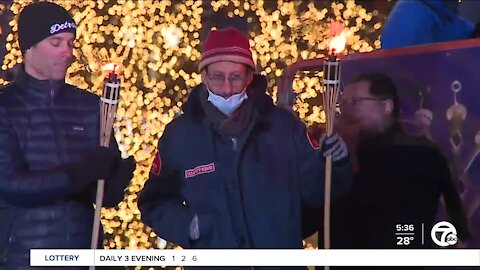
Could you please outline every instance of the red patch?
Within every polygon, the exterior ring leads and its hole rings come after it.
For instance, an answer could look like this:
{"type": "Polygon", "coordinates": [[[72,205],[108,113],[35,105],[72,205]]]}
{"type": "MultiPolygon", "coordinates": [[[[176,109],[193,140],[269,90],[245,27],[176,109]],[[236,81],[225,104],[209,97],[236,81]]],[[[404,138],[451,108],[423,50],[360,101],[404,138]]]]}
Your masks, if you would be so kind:
{"type": "Polygon", "coordinates": [[[307,137],[309,142],[311,146],[314,150],[318,150],[320,148],[319,141],[318,139],[313,136],[310,132],[307,132],[307,137]]]}
{"type": "Polygon", "coordinates": [[[156,175],[160,175],[159,174],[161,170],[161,160],[160,153],[158,150],[156,154],[151,168],[150,173],[152,173],[156,175]]]}
{"type": "Polygon", "coordinates": [[[189,178],[194,177],[201,174],[210,173],[215,171],[215,167],[214,163],[211,163],[209,164],[198,166],[192,169],[185,170],[185,178],[189,178]]]}

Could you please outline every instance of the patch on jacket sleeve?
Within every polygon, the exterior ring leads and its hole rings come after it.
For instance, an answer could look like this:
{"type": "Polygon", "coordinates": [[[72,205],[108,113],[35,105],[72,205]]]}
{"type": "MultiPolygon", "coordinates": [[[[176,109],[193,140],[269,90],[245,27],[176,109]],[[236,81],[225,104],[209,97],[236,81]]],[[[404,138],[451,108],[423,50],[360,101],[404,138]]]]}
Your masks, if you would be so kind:
{"type": "Polygon", "coordinates": [[[186,170],[185,171],[185,178],[191,178],[201,174],[211,173],[215,171],[215,164],[213,163],[209,163],[209,164],[198,166],[194,168],[186,170]]]}
{"type": "Polygon", "coordinates": [[[314,150],[318,150],[320,147],[319,140],[313,136],[313,134],[309,132],[307,132],[307,135],[306,133],[309,142],[311,146],[314,150]]]}
{"type": "Polygon", "coordinates": [[[158,150],[157,152],[154,159],[153,163],[151,167],[150,173],[154,174],[158,176],[160,174],[161,168],[161,158],[160,153],[158,150]]]}

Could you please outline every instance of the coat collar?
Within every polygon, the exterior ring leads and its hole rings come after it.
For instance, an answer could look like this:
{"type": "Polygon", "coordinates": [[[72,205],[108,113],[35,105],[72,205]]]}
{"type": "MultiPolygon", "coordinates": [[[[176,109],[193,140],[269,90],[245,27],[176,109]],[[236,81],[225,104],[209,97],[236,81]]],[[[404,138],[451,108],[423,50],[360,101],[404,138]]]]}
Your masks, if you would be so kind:
{"type": "Polygon", "coordinates": [[[23,64],[18,70],[15,76],[14,83],[20,87],[22,92],[26,95],[34,98],[38,100],[47,100],[49,97],[52,98],[58,95],[61,88],[63,88],[65,84],[64,80],[39,80],[27,74],[23,64]]]}

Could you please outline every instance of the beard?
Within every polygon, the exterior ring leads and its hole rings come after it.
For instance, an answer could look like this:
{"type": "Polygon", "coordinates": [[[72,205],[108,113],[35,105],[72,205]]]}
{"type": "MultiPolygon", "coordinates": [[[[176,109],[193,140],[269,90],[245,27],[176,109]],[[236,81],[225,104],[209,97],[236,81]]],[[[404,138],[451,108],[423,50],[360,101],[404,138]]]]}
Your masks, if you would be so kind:
{"type": "Polygon", "coordinates": [[[345,141],[349,145],[353,147],[352,150],[361,145],[370,145],[384,142],[385,137],[389,137],[390,131],[389,124],[385,122],[385,127],[380,124],[375,124],[374,122],[368,123],[358,118],[354,115],[350,116],[345,116],[341,117],[336,128],[339,134],[345,141]]]}
{"type": "Polygon", "coordinates": [[[336,132],[340,135],[345,142],[349,151],[354,151],[356,148],[358,142],[359,132],[359,127],[358,122],[356,119],[344,117],[345,116],[341,116],[338,121],[335,121],[335,128],[336,132]]]}
{"type": "Polygon", "coordinates": [[[359,127],[358,137],[359,141],[365,141],[374,140],[380,136],[384,135],[382,134],[384,133],[375,128],[367,127],[361,127],[360,129],[359,127]]]}

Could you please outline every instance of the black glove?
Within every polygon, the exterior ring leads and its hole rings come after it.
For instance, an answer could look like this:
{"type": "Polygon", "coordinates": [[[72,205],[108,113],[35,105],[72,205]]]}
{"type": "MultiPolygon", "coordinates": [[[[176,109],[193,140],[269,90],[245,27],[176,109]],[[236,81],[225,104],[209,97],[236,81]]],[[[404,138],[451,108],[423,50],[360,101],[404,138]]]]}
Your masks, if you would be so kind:
{"type": "Polygon", "coordinates": [[[321,151],[324,157],[331,155],[332,157],[332,161],[334,165],[341,165],[345,163],[349,160],[348,150],[346,145],[342,138],[335,133],[327,137],[326,135],[322,136],[321,140],[321,151]]]}
{"type": "Polygon", "coordinates": [[[125,188],[129,185],[131,180],[133,177],[133,173],[136,167],[136,163],[134,157],[130,157],[124,160],[120,158],[118,158],[113,166],[114,170],[112,170],[111,177],[106,179],[105,186],[104,203],[105,207],[113,206],[117,204],[124,199],[124,192],[125,188]]]}
{"type": "Polygon", "coordinates": [[[105,147],[99,147],[78,162],[65,165],[65,171],[74,188],[78,191],[82,190],[91,183],[101,179],[106,179],[110,178],[112,168],[119,157],[118,151],[105,147]]]}

